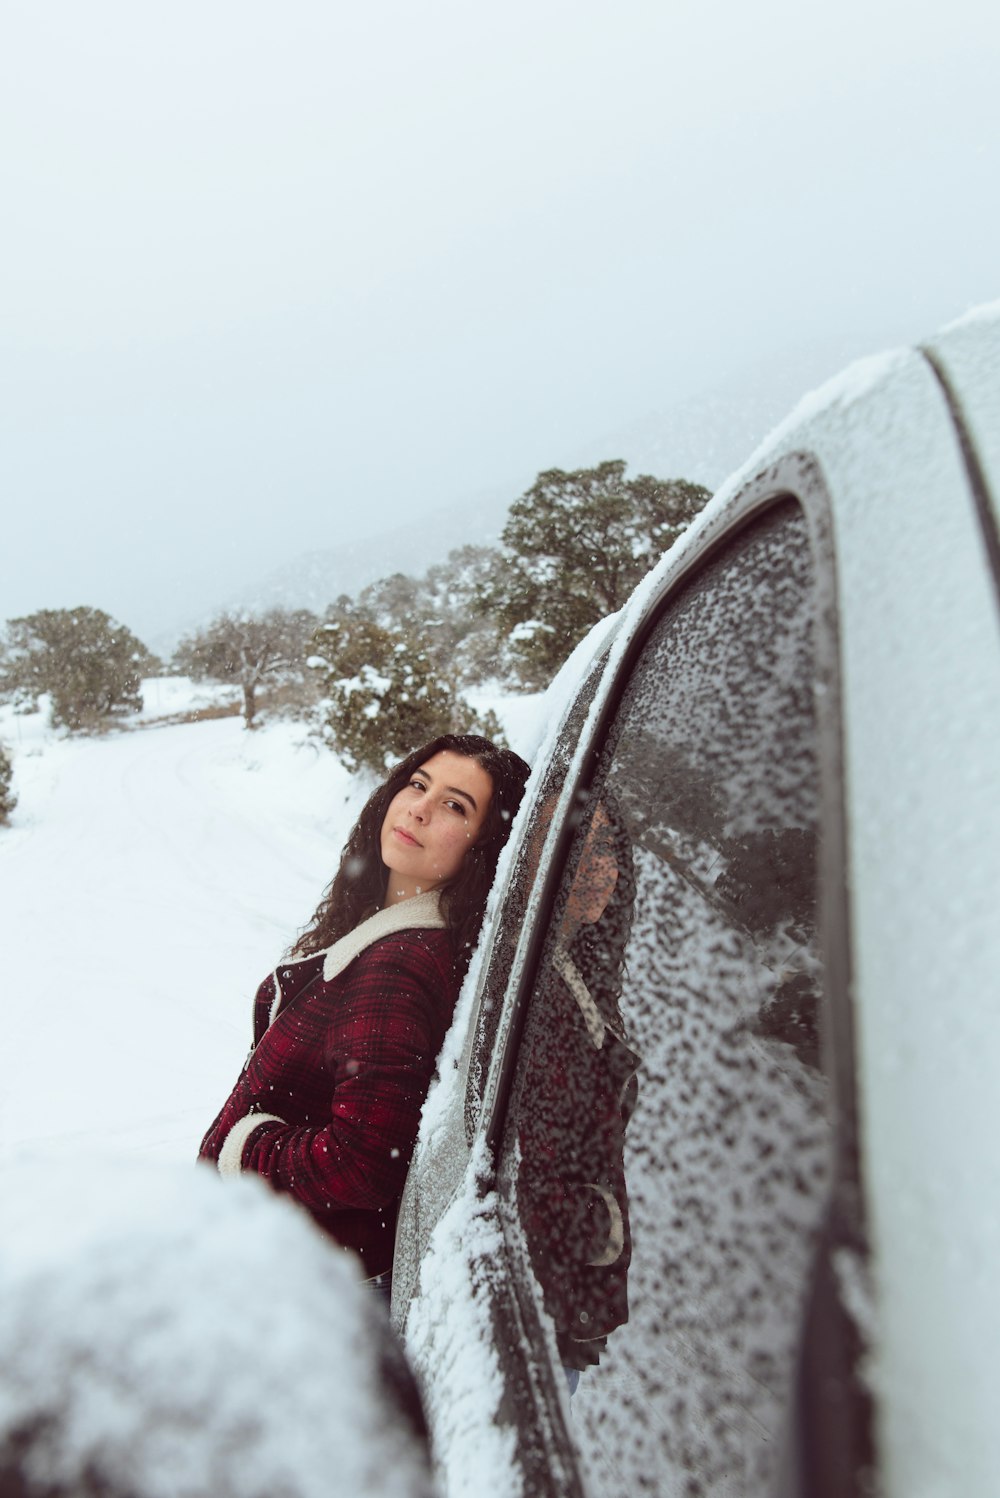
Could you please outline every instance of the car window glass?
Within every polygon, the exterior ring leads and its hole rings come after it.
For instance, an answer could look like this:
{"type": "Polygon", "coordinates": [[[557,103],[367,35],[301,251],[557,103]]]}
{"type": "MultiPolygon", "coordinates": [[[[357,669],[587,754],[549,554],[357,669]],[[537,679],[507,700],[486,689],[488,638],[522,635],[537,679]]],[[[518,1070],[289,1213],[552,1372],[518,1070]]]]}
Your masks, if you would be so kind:
{"type": "Polygon", "coordinates": [[[499,1173],[508,1245],[566,1367],[581,1373],[572,1404],[572,1436],[594,1493],[759,1494],[776,1477],[815,1239],[829,1192],[832,1160],[828,1088],[819,1064],[821,968],[816,929],[818,774],[814,712],[813,581],[805,522],[796,504],[786,500],[729,542],[670,603],[641,653],[608,737],[556,902],[521,1045],[500,1153],[499,1173]]]}

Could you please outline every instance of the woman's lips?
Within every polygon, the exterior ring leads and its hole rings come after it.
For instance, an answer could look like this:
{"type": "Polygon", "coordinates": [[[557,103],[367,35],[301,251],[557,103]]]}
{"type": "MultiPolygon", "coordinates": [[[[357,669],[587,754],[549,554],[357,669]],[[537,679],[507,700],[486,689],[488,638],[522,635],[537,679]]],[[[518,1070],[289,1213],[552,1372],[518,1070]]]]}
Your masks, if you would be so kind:
{"type": "Polygon", "coordinates": [[[394,827],[393,831],[405,844],[413,846],[421,846],[417,840],[403,829],[399,827],[394,827]]]}

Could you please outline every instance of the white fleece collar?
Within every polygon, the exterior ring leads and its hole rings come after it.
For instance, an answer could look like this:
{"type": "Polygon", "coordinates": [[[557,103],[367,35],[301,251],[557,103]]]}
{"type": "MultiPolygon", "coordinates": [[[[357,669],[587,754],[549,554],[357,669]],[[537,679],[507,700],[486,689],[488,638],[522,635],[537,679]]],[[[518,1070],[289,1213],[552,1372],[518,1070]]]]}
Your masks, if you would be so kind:
{"type": "Polygon", "coordinates": [[[597,1049],[603,1048],[606,1025],[594,1000],[582,977],[562,943],[557,943],[553,955],[553,966],[563,979],[576,1002],[583,1018],[592,1044],[597,1049]]]}
{"type": "Polygon", "coordinates": [[[340,939],[325,951],[323,966],[323,979],[329,982],[345,969],[367,947],[385,937],[407,929],[442,929],[446,926],[437,891],[429,891],[378,911],[340,939]]]}

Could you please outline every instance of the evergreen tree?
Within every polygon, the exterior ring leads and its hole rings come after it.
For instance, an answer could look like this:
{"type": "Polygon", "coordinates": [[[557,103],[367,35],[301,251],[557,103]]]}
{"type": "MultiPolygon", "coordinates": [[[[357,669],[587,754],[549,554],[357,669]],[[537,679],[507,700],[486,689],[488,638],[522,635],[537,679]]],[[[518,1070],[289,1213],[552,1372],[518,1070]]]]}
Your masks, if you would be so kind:
{"type": "Polygon", "coordinates": [[[303,684],[306,674],[306,655],[308,644],[317,623],[316,616],[306,610],[292,611],[276,608],[260,614],[246,612],[221,614],[205,628],[183,639],[176,649],[173,660],[174,669],[197,680],[210,680],[239,685],[242,691],[245,727],[252,730],[257,712],[257,693],[263,682],[303,684]]]}
{"type": "Polygon", "coordinates": [[[646,475],[625,479],[626,463],[616,460],[569,473],[556,468],[540,474],[531,488],[512,505],[502,538],[504,563],[483,593],[480,608],[494,614],[508,635],[511,653],[525,686],[543,687],[592,625],[623,605],[638,582],[693,519],[710,497],[709,490],[683,480],[659,480],[646,475]]]}
{"type": "Polygon", "coordinates": [[[141,677],[154,674],[162,668],[155,656],[126,628],[100,609],[80,607],[69,610],[44,610],[8,622],[3,659],[3,689],[23,701],[33,703],[44,693],[50,694],[52,723],[68,727],[72,731],[94,729],[110,716],[141,709],[141,677]]]}
{"type": "Polygon", "coordinates": [[[0,743],[0,825],[6,824],[12,811],[16,805],[18,799],[12,790],[12,766],[4,746],[0,743]]]}
{"type": "Polygon", "coordinates": [[[492,712],[480,717],[468,703],[454,693],[450,681],[438,671],[427,650],[415,643],[397,625],[379,623],[370,608],[343,598],[328,612],[328,619],[314,635],[314,653],[309,663],[323,678],[324,736],[351,769],[367,768],[379,773],[420,744],[446,732],[478,732],[499,740],[501,727],[492,712]]]}

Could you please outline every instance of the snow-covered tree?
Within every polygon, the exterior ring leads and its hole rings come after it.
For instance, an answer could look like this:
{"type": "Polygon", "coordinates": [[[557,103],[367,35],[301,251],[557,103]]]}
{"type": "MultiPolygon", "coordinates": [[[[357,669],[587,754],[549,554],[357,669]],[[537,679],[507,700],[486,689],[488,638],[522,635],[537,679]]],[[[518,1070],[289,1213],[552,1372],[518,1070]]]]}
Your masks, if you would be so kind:
{"type": "Polygon", "coordinates": [[[661,480],[645,475],[625,479],[626,463],[616,460],[569,473],[557,468],[540,473],[532,487],[512,505],[502,537],[502,562],[482,592],[480,608],[496,617],[506,633],[525,686],[544,686],[588,629],[601,618],[622,606],[636,585],[707,502],[710,491],[684,480],[661,480]]]}
{"type": "Polygon", "coordinates": [[[506,673],[496,621],[478,606],[486,586],[494,581],[504,560],[496,548],[469,544],[451,551],[445,560],[430,567],[422,577],[416,578],[398,573],[369,585],[358,596],[358,607],[368,611],[377,623],[409,641],[414,649],[424,650],[433,660],[436,668],[454,695],[474,684],[506,673]]]}
{"type": "Polygon", "coordinates": [[[141,709],[140,679],[161,670],[160,663],[136,636],[102,610],[81,606],[70,610],[44,610],[8,621],[3,656],[1,689],[22,701],[35,703],[45,693],[50,695],[52,722],[74,731],[94,729],[110,716],[141,709]]]}
{"type": "Polygon", "coordinates": [[[323,680],[324,736],[351,769],[370,768],[378,773],[416,747],[444,732],[481,732],[494,739],[501,738],[499,722],[491,712],[481,717],[464,699],[455,694],[447,677],[437,669],[428,651],[412,642],[398,627],[381,625],[368,609],[342,597],[316,634],[310,664],[323,680]]]}
{"type": "Polygon", "coordinates": [[[4,746],[0,743],[0,825],[4,825],[8,821],[10,813],[16,805],[17,798],[12,789],[12,766],[4,746]]]}
{"type": "Polygon", "coordinates": [[[257,693],[262,683],[303,683],[306,674],[305,665],[308,644],[317,622],[315,615],[305,609],[292,611],[276,608],[260,614],[246,612],[221,614],[206,627],[184,638],[175,651],[173,665],[176,670],[197,680],[211,680],[238,685],[242,689],[245,725],[249,729],[253,727],[257,711],[257,693]]]}
{"type": "Polygon", "coordinates": [[[424,592],[430,606],[427,634],[428,644],[447,662],[458,686],[463,688],[510,674],[505,639],[494,616],[482,608],[481,602],[490,587],[501,575],[506,565],[504,555],[495,547],[469,544],[451,551],[443,562],[429,568],[423,580],[424,592]]]}

